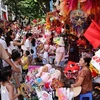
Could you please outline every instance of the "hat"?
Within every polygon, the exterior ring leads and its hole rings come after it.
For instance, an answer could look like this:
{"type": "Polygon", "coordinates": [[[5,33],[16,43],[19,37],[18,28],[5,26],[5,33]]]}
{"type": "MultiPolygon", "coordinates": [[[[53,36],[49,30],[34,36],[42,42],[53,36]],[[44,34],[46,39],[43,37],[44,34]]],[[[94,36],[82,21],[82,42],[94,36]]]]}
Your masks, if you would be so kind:
{"type": "Polygon", "coordinates": [[[73,93],[73,97],[77,97],[81,92],[82,89],[81,86],[77,86],[79,87],[75,87],[71,88],[71,89],[73,93]]]}
{"type": "Polygon", "coordinates": [[[55,37],[53,40],[53,42],[57,44],[60,40],[60,37],[55,37]]]}
{"type": "Polygon", "coordinates": [[[56,43],[61,46],[65,46],[64,42],[63,37],[60,37],[60,40],[56,43]]]}

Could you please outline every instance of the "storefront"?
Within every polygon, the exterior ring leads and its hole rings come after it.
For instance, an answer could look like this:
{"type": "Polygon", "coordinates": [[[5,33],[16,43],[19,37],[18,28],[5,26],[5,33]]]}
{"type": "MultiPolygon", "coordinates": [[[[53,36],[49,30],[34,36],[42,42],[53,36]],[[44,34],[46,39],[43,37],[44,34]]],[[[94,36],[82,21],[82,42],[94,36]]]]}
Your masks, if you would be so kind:
{"type": "Polygon", "coordinates": [[[3,20],[8,20],[8,12],[6,4],[5,6],[2,0],[0,0],[0,19],[3,20]]]}

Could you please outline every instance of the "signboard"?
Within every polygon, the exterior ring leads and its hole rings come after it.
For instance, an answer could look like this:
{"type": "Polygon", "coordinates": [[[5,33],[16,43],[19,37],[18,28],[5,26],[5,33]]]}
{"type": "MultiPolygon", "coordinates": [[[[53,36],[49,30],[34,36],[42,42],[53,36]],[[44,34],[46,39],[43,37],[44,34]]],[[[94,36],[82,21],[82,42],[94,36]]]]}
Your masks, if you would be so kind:
{"type": "Polygon", "coordinates": [[[91,63],[100,73],[100,50],[98,50],[92,58],[91,63]]]}

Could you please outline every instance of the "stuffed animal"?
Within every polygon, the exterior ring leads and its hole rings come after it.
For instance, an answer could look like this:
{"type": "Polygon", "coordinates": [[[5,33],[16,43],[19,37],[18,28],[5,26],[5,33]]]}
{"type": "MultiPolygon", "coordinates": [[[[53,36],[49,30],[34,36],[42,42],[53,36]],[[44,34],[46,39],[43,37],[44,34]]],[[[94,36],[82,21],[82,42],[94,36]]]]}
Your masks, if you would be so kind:
{"type": "Polygon", "coordinates": [[[58,88],[64,87],[64,83],[55,78],[54,77],[51,84],[51,88],[55,90],[58,88]]]}
{"type": "Polygon", "coordinates": [[[38,68],[33,69],[31,68],[28,72],[26,76],[26,81],[28,82],[32,79],[34,79],[38,71],[38,68]]]}
{"type": "Polygon", "coordinates": [[[50,74],[47,72],[43,74],[40,78],[36,78],[35,80],[35,84],[39,86],[45,84],[50,78],[50,74]]]}
{"type": "Polygon", "coordinates": [[[49,64],[47,64],[39,68],[38,73],[37,72],[36,77],[41,77],[44,73],[49,72],[49,70],[53,67],[49,64]]]}
{"type": "Polygon", "coordinates": [[[20,92],[23,97],[28,98],[30,97],[30,95],[26,89],[26,85],[23,83],[24,84],[20,84],[20,89],[19,87],[20,92]]]}
{"type": "Polygon", "coordinates": [[[61,71],[57,70],[54,70],[56,71],[52,73],[49,80],[47,82],[51,83],[54,78],[59,79],[57,80],[61,80],[61,71]]]}
{"type": "Polygon", "coordinates": [[[44,85],[44,84],[41,78],[36,78],[34,82],[36,85],[40,86],[44,85]]]}
{"type": "Polygon", "coordinates": [[[42,81],[45,83],[50,79],[50,73],[47,72],[45,73],[41,76],[42,81]]]}

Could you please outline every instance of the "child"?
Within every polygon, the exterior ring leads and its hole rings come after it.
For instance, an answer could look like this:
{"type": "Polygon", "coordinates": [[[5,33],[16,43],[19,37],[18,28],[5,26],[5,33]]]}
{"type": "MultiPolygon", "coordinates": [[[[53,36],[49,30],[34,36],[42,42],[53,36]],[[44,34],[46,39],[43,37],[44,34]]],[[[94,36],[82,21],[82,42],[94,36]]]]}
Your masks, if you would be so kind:
{"type": "Polygon", "coordinates": [[[14,94],[14,87],[12,83],[10,81],[12,75],[12,71],[10,67],[4,67],[3,69],[2,67],[0,74],[1,88],[1,100],[19,100],[17,98],[20,94],[20,92],[19,89],[17,94],[14,94]]]}
{"type": "Polygon", "coordinates": [[[12,52],[12,59],[16,67],[19,68],[21,73],[18,73],[14,72],[13,75],[14,79],[16,83],[17,89],[20,85],[21,80],[22,82],[22,74],[21,76],[22,72],[22,69],[20,64],[21,60],[21,58],[20,53],[16,50],[14,49],[12,52]]]}
{"type": "Polygon", "coordinates": [[[29,51],[24,51],[23,56],[21,59],[21,60],[23,67],[23,71],[26,75],[28,71],[29,62],[28,55],[29,57],[30,53],[29,51]]]}

